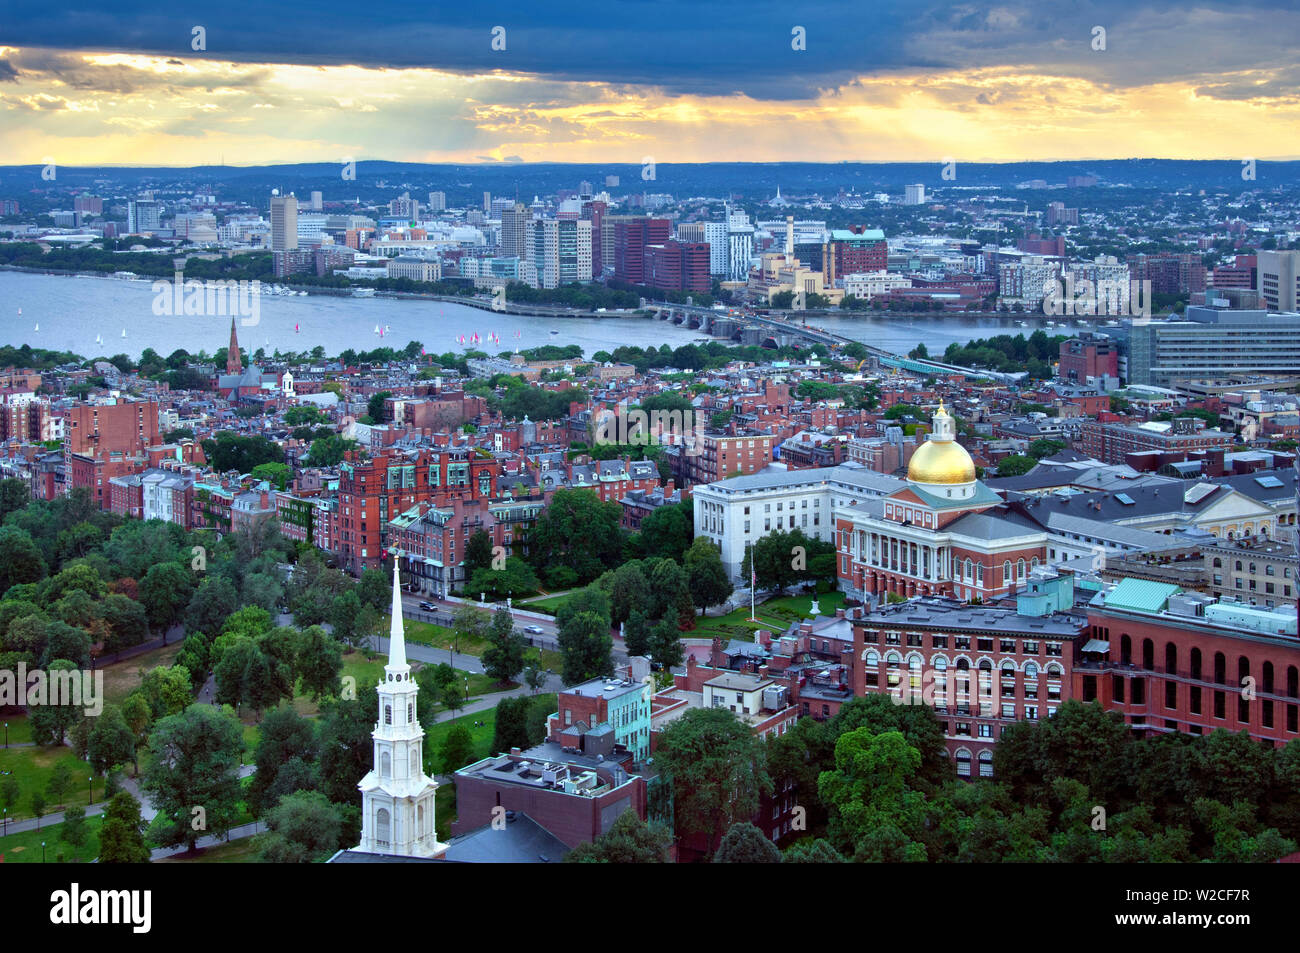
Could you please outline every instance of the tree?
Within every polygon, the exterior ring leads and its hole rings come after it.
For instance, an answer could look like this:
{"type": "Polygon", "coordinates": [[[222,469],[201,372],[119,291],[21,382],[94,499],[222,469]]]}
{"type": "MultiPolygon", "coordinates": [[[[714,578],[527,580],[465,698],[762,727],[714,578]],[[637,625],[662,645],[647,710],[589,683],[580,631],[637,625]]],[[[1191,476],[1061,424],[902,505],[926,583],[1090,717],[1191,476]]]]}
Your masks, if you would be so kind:
{"type": "Polygon", "coordinates": [[[228,708],[219,711],[210,706],[192,705],[183,712],[159,720],[152,733],[140,784],[142,790],[148,793],[158,813],[150,827],[150,837],[162,847],[184,843],[191,853],[197,839],[205,833],[224,834],[235,815],[238,801],[243,798],[237,774],[243,750],[242,726],[228,708]],[[196,825],[195,806],[203,807],[205,825],[196,825]]]}
{"type": "Polygon", "coordinates": [[[651,587],[646,572],[646,564],[639,560],[631,560],[606,573],[597,580],[597,584],[609,597],[611,624],[618,625],[626,622],[634,612],[649,613],[652,607],[651,587]]]}
{"type": "Polygon", "coordinates": [[[300,790],[286,795],[268,813],[266,819],[270,832],[259,839],[260,856],[265,863],[310,863],[325,860],[340,848],[343,823],[340,807],[332,803],[319,791],[300,790]]]}
{"type": "Polygon", "coordinates": [[[521,558],[512,556],[507,558],[502,569],[481,568],[473,572],[465,584],[464,591],[468,596],[483,595],[486,599],[499,602],[511,597],[517,598],[533,594],[540,589],[540,583],[532,567],[521,558]]]}
{"type": "Polygon", "coordinates": [[[4,807],[5,813],[12,812],[18,803],[21,793],[21,786],[16,776],[10,775],[0,781],[0,807],[4,807]]]}
{"type": "MultiPolygon", "coordinates": [[[[62,698],[60,704],[28,704],[27,710],[32,739],[37,745],[62,745],[68,733],[84,716],[81,707],[69,703],[70,699],[62,698]]],[[[50,679],[55,678],[54,673],[60,671],[77,672],[79,666],[65,659],[59,659],[50,663],[47,668],[50,679]]]]}
{"type": "Polygon", "coordinates": [[[373,742],[372,733],[378,711],[378,695],[373,686],[351,699],[327,698],[322,707],[319,736],[319,771],[322,790],[332,802],[350,804],[356,797],[358,783],[373,766],[373,742]]]}
{"type": "Polygon", "coordinates": [[[1040,438],[1031,442],[1027,449],[1027,455],[1036,460],[1051,456],[1065,449],[1067,445],[1064,441],[1044,438],[1040,438]]]}
{"type": "Polygon", "coordinates": [[[79,806],[70,806],[65,809],[61,835],[62,839],[73,848],[74,863],[77,859],[77,851],[87,842],[89,834],[85,821],[85,809],[79,806]]]}
{"type": "Polygon", "coordinates": [[[672,559],[660,559],[653,562],[649,569],[649,580],[651,596],[650,617],[671,620],[677,628],[690,628],[694,626],[695,611],[689,588],[689,579],[687,571],[672,559]]]}
{"type": "Polygon", "coordinates": [[[802,840],[796,843],[786,850],[783,862],[788,863],[845,863],[845,858],[824,839],[819,838],[814,840],[802,840]]]}
{"type": "MultiPolygon", "coordinates": [[[[161,628],[165,632],[178,622],[193,596],[194,578],[191,571],[173,561],[151,565],[139,583],[139,594],[151,625],[161,628]]],[[[215,634],[219,629],[207,630],[207,634],[215,634]]],[[[191,631],[206,631],[199,628],[191,631]]]]}
{"type": "Polygon", "coordinates": [[[44,793],[38,789],[33,789],[30,795],[29,802],[32,813],[37,822],[37,830],[40,830],[40,821],[44,814],[47,803],[44,793]]]}
{"type": "Polygon", "coordinates": [[[762,831],[751,822],[746,821],[733,824],[726,832],[713,858],[713,863],[781,863],[783,858],[779,849],[762,831]]]}
{"type": "Polygon", "coordinates": [[[619,816],[608,830],[590,842],[580,844],[565,856],[566,863],[666,863],[672,843],[672,833],[659,825],[648,824],[640,819],[635,812],[629,809],[619,816]]]}
{"type": "Polygon", "coordinates": [[[532,701],[531,697],[522,696],[515,698],[504,698],[497,705],[492,746],[492,751],[497,753],[508,752],[515,747],[523,749],[530,747],[527,729],[527,717],[532,701]]]}
{"type": "Polygon", "coordinates": [[[238,609],[238,596],[231,582],[223,577],[209,576],[194,593],[185,611],[185,623],[187,632],[201,632],[207,634],[222,632],[227,618],[238,609]]]}
{"type": "Polygon", "coordinates": [[[89,741],[89,761],[97,773],[106,774],[113,767],[135,759],[135,736],[127,724],[119,707],[115,705],[106,705],[91,730],[89,741]]]}
{"type": "Polygon", "coordinates": [[[478,569],[492,569],[493,553],[493,544],[491,535],[482,529],[478,529],[470,537],[465,549],[463,563],[466,576],[471,578],[478,569]]]}
{"type": "Polygon", "coordinates": [[[341,691],[342,646],[319,626],[313,626],[299,632],[296,638],[294,669],[299,679],[302,690],[316,700],[326,695],[336,695],[341,691]]]}
{"type": "Polygon", "coordinates": [[[251,474],[254,481],[267,481],[273,488],[281,491],[285,490],[292,475],[292,470],[288,465],[282,462],[271,462],[260,464],[252,469],[251,474]]]}
{"type": "Polygon", "coordinates": [[[694,533],[692,503],[677,503],[656,507],[641,523],[638,540],[640,549],[644,557],[650,558],[657,557],[681,560],[685,551],[691,544],[694,533]]]}
{"type": "Polygon", "coordinates": [[[702,612],[710,606],[721,604],[733,594],[734,587],[722,562],[720,550],[709,538],[701,536],[694,540],[684,556],[689,588],[693,603],[702,612]]]}
{"type": "Polygon", "coordinates": [[[529,687],[531,692],[535,694],[546,682],[547,674],[540,667],[534,664],[524,669],[523,675],[524,681],[529,687]]]}
{"type": "Polygon", "coordinates": [[[133,737],[133,744],[131,754],[134,774],[138,775],[138,749],[147,742],[148,734],[154,719],[147,702],[140,692],[136,691],[129,694],[124,700],[121,707],[123,718],[133,737]]]}
{"type": "Polygon", "coordinates": [[[925,847],[910,835],[917,822],[922,798],[912,785],[921,763],[921,753],[908,744],[901,731],[888,731],[877,734],[864,726],[845,733],[836,741],[834,770],[824,771],[819,780],[820,794],[830,813],[829,835],[833,845],[863,860],[925,860],[925,847]]]}
{"type": "Polygon", "coordinates": [[[1002,459],[999,463],[997,471],[997,477],[1015,477],[1027,473],[1035,467],[1038,461],[1031,456],[1014,454],[1002,459]]]}
{"type": "Polygon", "coordinates": [[[0,593],[15,585],[39,581],[45,576],[46,566],[39,549],[29,533],[17,527],[8,525],[0,528],[0,593]]]}
{"type": "Polygon", "coordinates": [[[484,649],[481,656],[484,672],[502,685],[508,685],[524,667],[524,655],[527,644],[525,639],[515,632],[512,614],[504,607],[499,607],[493,614],[489,637],[491,644],[484,649]]]}
{"type": "Polygon", "coordinates": [[[452,662],[454,667],[454,658],[462,640],[469,646],[487,639],[489,630],[489,615],[469,603],[463,603],[454,613],[452,621],[454,640],[452,651],[452,662]]]}
{"type": "Polygon", "coordinates": [[[190,673],[181,666],[153,668],[144,674],[140,684],[132,694],[138,693],[147,702],[151,716],[155,720],[181,712],[193,702],[190,673]]]}
{"type": "Polygon", "coordinates": [[[530,558],[544,578],[553,583],[553,571],[564,567],[572,570],[582,584],[594,580],[609,566],[620,562],[625,533],[621,526],[622,510],[618,503],[601,501],[598,496],[586,489],[559,489],[539,517],[529,537],[530,558]]]}
{"type": "Polygon", "coordinates": [[[600,589],[594,586],[589,586],[572,596],[561,605],[556,615],[558,626],[557,642],[563,657],[562,677],[566,684],[572,685],[590,678],[612,674],[613,668],[608,599],[600,589]]]}
{"type": "Polygon", "coordinates": [[[249,786],[247,800],[250,811],[256,816],[261,816],[274,805],[275,801],[267,796],[283,767],[296,756],[313,761],[317,758],[318,748],[315,726],[288,706],[281,706],[268,713],[262,723],[254,758],[256,771],[249,786]]]}
{"type": "Polygon", "coordinates": [[[101,603],[100,608],[104,622],[108,625],[110,632],[104,651],[114,651],[143,643],[148,635],[148,621],[145,608],[138,602],[121,594],[109,594],[101,603]]]}
{"type": "Polygon", "coordinates": [[[12,477],[0,480],[0,523],[11,513],[24,509],[32,501],[32,494],[29,485],[23,480],[12,477]]]}
{"type": "Polygon", "coordinates": [[[707,854],[713,854],[723,833],[731,824],[751,818],[758,808],[760,795],[772,792],[772,784],[765,767],[763,749],[747,725],[728,710],[719,708],[690,709],[663,730],[655,756],[662,777],[670,786],[678,835],[698,834],[707,837],[707,854]]]}
{"type": "Polygon", "coordinates": [[[477,760],[472,737],[468,728],[458,723],[453,726],[444,740],[439,753],[443,773],[451,773],[477,760]]]}
{"type": "Polygon", "coordinates": [[[629,656],[638,656],[649,657],[651,650],[651,625],[645,613],[638,609],[632,612],[624,627],[623,634],[626,651],[629,656]]]}
{"type": "Polygon", "coordinates": [[[358,644],[356,623],[362,608],[360,596],[354,587],[346,591],[334,598],[329,619],[336,637],[343,642],[352,645],[358,644]]]}
{"type": "Polygon", "coordinates": [[[385,402],[387,398],[393,396],[391,391],[384,390],[373,394],[369,399],[367,405],[367,414],[375,423],[382,423],[387,419],[385,402]]]}
{"type": "Polygon", "coordinates": [[[666,615],[652,628],[649,645],[651,659],[667,668],[683,664],[684,656],[678,626],[675,618],[666,615]]]}
{"type": "Polygon", "coordinates": [[[73,785],[73,777],[71,768],[66,761],[60,760],[54,765],[46,787],[46,792],[52,804],[60,805],[64,803],[64,796],[73,785]]]}
{"type": "Polygon", "coordinates": [[[308,454],[308,458],[312,466],[336,466],[341,463],[345,452],[357,448],[357,441],[336,435],[332,435],[313,440],[308,454]]]}
{"type": "Polygon", "coordinates": [[[128,792],[120,791],[109,800],[99,834],[99,862],[104,863],[147,863],[151,853],[145,844],[139,802],[128,792]]]}

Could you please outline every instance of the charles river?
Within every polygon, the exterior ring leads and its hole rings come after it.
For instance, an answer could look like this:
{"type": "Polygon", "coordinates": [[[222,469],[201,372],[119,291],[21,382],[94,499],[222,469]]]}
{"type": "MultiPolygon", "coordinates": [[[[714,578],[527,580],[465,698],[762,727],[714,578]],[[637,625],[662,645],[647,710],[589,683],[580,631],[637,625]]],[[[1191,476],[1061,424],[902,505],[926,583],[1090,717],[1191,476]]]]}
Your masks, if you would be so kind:
{"type": "MultiPolygon", "coordinates": [[[[278,296],[261,294],[257,325],[238,327],[239,342],[247,350],[307,352],[320,344],[329,356],[350,348],[360,351],[386,346],[401,349],[412,339],[421,342],[430,353],[458,352],[470,346],[492,353],[547,344],[579,345],[586,356],[623,345],[675,347],[703,339],[699,331],[639,317],[561,318],[498,314],[461,305],[424,300],[324,295],[278,296]],[[477,332],[481,340],[473,346],[459,342],[477,332]],[[500,342],[486,339],[492,333],[500,342]]],[[[125,353],[135,358],[148,346],[165,357],[177,348],[212,353],[229,343],[229,317],[157,316],[154,312],[155,295],[149,281],[0,271],[0,344],[70,351],[88,357],[125,353]]],[[[948,344],[1001,333],[1030,333],[1009,318],[951,316],[941,317],[872,317],[867,316],[813,316],[808,322],[849,338],[905,354],[923,340],[932,355],[938,356],[948,344]]]]}

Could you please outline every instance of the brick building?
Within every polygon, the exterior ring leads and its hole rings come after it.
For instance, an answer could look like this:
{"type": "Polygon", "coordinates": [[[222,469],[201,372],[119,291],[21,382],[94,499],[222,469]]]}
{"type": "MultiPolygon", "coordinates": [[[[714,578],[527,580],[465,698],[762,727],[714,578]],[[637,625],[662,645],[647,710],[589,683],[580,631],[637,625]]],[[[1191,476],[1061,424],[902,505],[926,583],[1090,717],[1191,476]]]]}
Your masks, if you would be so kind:
{"type": "Polygon", "coordinates": [[[1152,451],[1171,453],[1230,449],[1234,439],[1232,434],[1213,429],[1195,429],[1203,423],[1197,418],[1188,417],[1166,422],[1156,422],[1133,426],[1114,422],[1086,421],[1081,428],[1081,452],[1108,464],[1124,464],[1129,454],[1152,451]]]}

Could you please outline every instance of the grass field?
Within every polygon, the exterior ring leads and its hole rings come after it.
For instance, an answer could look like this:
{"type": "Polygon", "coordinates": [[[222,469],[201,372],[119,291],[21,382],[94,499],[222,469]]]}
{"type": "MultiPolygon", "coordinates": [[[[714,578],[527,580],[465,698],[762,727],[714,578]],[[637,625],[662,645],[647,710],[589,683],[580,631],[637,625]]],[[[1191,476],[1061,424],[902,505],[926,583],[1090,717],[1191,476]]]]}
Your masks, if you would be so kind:
{"type": "MultiPolygon", "coordinates": [[[[773,599],[756,607],[758,623],[749,622],[750,611],[748,607],[742,607],[724,616],[714,617],[696,617],[696,629],[682,633],[683,637],[696,638],[710,638],[717,636],[726,639],[753,641],[755,630],[766,629],[778,634],[795,622],[808,618],[812,600],[811,593],[773,599]]],[[[833,616],[836,610],[844,605],[844,593],[832,592],[819,595],[820,616],[833,616]]]]}
{"type": "Polygon", "coordinates": [[[104,693],[106,701],[113,704],[120,704],[130,691],[140,684],[142,673],[161,666],[166,667],[172,665],[184,642],[179,639],[168,645],[116,663],[100,666],[98,670],[104,672],[104,693]]]}
{"type": "Polygon", "coordinates": [[[526,603],[528,610],[554,615],[558,609],[572,594],[571,592],[551,596],[534,601],[530,601],[526,603]]]}
{"type": "MultiPolygon", "coordinates": [[[[25,714],[5,715],[0,721],[8,726],[7,733],[8,743],[13,744],[29,743],[32,739],[30,725],[25,714]]],[[[1,733],[0,738],[5,737],[1,733]]]]}
{"type": "MultiPolygon", "coordinates": [[[[456,641],[455,633],[450,629],[429,623],[407,620],[404,624],[405,637],[410,641],[438,648],[450,650],[456,641]]],[[[479,656],[489,643],[486,639],[476,638],[467,638],[462,636],[456,649],[457,653],[479,656]]],[[[386,631],[389,617],[385,616],[383,626],[386,631]]]]}
{"type": "Polygon", "coordinates": [[[250,837],[201,849],[193,856],[182,854],[155,861],[157,863],[242,863],[258,862],[258,851],[254,843],[255,839],[250,837]]]}
{"type": "MultiPolygon", "coordinates": [[[[0,749],[0,780],[6,780],[10,774],[19,781],[18,801],[9,807],[8,816],[10,820],[33,817],[30,801],[32,793],[38,790],[44,794],[56,762],[66,762],[71,768],[72,784],[64,796],[64,804],[86,806],[89,802],[90,785],[88,780],[94,772],[88,763],[77,758],[69,748],[60,746],[0,749]]],[[[95,794],[102,798],[105,783],[103,778],[95,777],[95,794]]],[[[63,805],[48,803],[44,809],[45,814],[61,810],[63,805]]]]}
{"type": "MultiPolygon", "coordinates": [[[[38,831],[34,830],[0,837],[0,856],[5,864],[14,863],[42,863],[42,841],[45,845],[45,862],[52,863],[57,862],[59,854],[63,854],[65,862],[72,863],[74,853],[72,847],[61,840],[64,824],[50,824],[38,831]]],[[[98,856],[98,836],[103,816],[86,817],[87,842],[76,849],[76,857],[81,863],[98,856]]]]}

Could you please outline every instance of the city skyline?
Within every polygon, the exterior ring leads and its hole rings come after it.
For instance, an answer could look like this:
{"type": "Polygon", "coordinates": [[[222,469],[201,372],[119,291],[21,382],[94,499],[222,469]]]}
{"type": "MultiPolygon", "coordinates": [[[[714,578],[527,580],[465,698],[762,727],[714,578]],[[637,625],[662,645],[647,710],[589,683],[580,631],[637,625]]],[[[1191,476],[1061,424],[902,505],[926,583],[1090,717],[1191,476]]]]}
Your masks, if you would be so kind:
{"type": "Polygon", "coordinates": [[[259,20],[240,3],[224,11],[152,11],[153,4],[137,4],[131,31],[122,31],[100,14],[19,4],[0,54],[0,104],[9,131],[0,150],[2,164],[131,165],[257,164],[379,158],[418,162],[550,162],[868,161],[981,162],[1144,157],[1285,159],[1300,156],[1285,131],[1300,129],[1292,48],[1300,31],[1300,13],[1278,5],[1203,4],[1186,11],[1093,2],[1059,19],[1020,3],[956,9],[890,4],[869,14],[816,3],[790,10],[773,4],[660,5],[652,19],[640,4],[578,5],[571,23],[495,3],[467,11],[385,13],[380,23],[347,7],[326,5],[312,20],[285,14],[255,30],[230,26],[259,20]]]}

